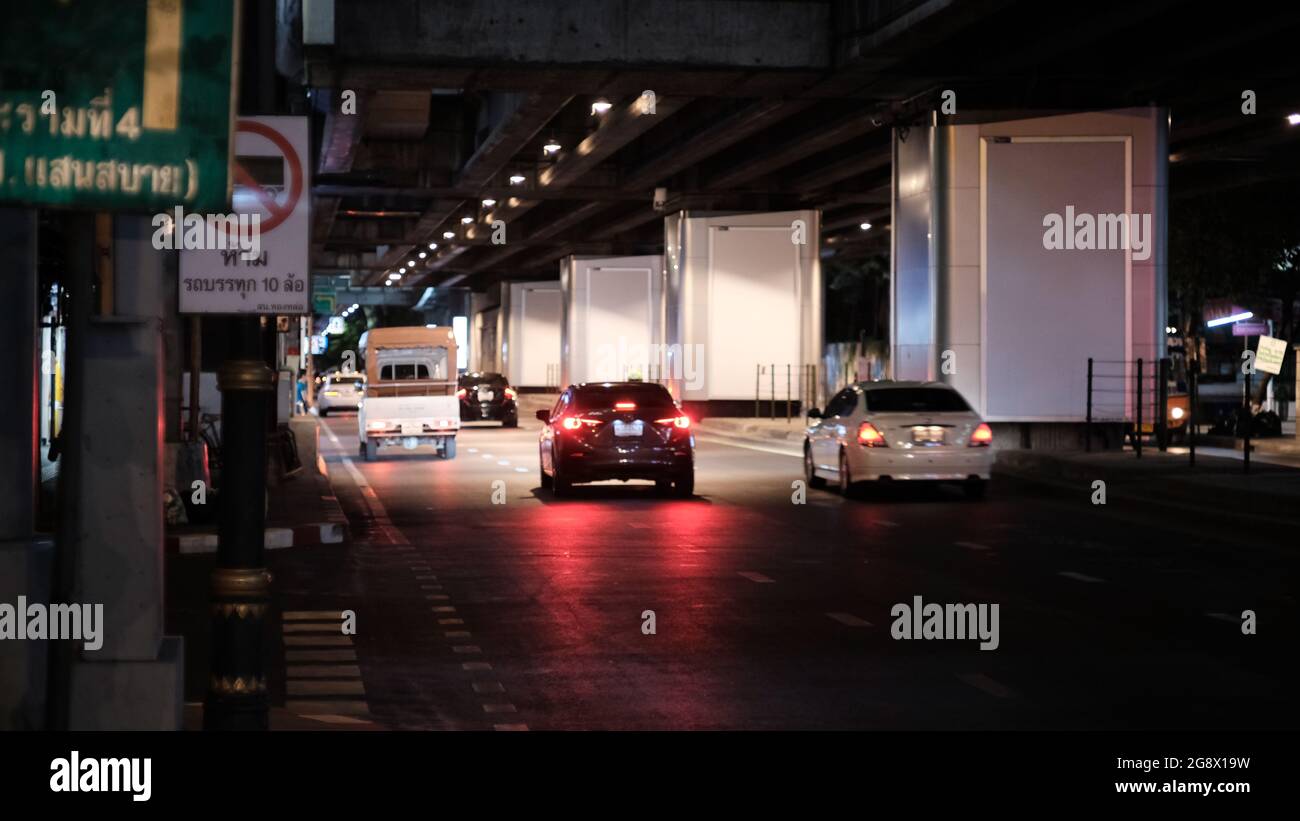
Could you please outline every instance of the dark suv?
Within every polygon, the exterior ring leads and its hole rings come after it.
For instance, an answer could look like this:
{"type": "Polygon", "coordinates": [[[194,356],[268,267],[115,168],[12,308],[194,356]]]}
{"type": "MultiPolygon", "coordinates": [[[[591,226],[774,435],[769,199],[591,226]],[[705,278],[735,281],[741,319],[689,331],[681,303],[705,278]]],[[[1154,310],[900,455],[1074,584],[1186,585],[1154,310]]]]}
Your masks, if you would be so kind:
{"type": "Polygon", "coordinates": [[[650,382],[585,383],[567,388],[551,410],[537,411],[537,418],[544,423],[539,443],[541,487],[553,489],[557,496],[566,495],[575,483],[609,480],[652,480],[661,492],[671,491],[682,498],[693,496],[694,480],[693,450],[694,444],[691,422],[664,387],[650,382]]]}
{"type": "Polygon", "coordinates": [[[505,377],[499,373],[478,372],[464,374],[459,377],[457,394],[459,401],[461,422],[478,421],[501,421],[504,427],[517,427],[518,420],[515,389],[510,387],[505,377]]]}

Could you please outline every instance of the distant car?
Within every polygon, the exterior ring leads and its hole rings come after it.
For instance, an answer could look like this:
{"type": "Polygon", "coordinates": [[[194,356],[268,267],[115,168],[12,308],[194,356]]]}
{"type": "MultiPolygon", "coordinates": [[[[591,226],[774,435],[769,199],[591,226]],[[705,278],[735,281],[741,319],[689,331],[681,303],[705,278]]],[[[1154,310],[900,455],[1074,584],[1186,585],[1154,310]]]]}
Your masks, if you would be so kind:
{"type": "Polygon", "coordinates": [[[498,373],[476,372],[463,374],[459,377],[457,394],[462,422],[475,421],[500,421],[504,427],[518,427],[517,391],[508,384],[507,378],[498,373]]]}
{"type": "Polygon", "coordinates": [[[357,410],[364,395],[365,379],[362,374],[334,374],[325,378],[317,393],[317,404],[318,414],[323,417],[336,410],[357,410]]]}
{"type": "Polygon", "coordinates": [[[822,486],[831,478],[847,496],[860,482],[925,481],[960,483],[970,498],[982,498],[993,465],[992,430],[954,388],[942,383],[880,381],[854,383],[835,395],[822,412],[811,408],[804,446],[804,472],[809,485],[822,486]]]}
{"type": "Polygon", "coordinates": [[[654,480],[658,491],[689,499],[694,493],[694,438],[689,417],[675,403],[670,393],[659,384],[636,382],[585,383],[568,387],[551,410],[537,410],[537,418],[543,422],[539,445],[541,486],[560,496],[567,495],[575,483],[609,480],[654,480]]]}

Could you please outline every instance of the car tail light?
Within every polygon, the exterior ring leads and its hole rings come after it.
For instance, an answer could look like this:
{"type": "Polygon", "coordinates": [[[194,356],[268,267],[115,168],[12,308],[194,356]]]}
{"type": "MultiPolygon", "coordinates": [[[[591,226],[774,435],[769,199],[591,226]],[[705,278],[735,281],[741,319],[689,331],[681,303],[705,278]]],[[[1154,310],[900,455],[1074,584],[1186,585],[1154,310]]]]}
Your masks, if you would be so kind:
{"type": "Polygon", "coordinates": [[[582,418],[572,417],[565,417],[562,421],[562,425],[565,429],[574,431],[582,429],[584,425],[590,427],[595,427],[601,424],[600,420],[582,418]]]}
{"type": "Polygon", "coordinates": [[[857,439],[860,444],[867,447],[887,447],[887,442],[882,433],[869,422],[863,422],[859,427],[857,435],[857,439]]]}
{"type": "Polygon", "coordinates": [[[467,397],[468,393],[467,389],[461,388],[457,391],[456,395],[458,399],[464,399],[467,397]]]}
{"type": "Polygon", "coordinates": [[[980,423],[971,435],[969,443],[970,447],[985,447],[990,446],[993,439],[993,435],[991,429],[987,423],[980,423]]]}
{"type": "Polygon", "coordinates": [[[507,398],[514,401],[517,397],[517,392],[513,388],[507,387],[504,389],[504,393],[507,398]]]}
{"type": "Polygon", "coordinates": [[[636,402],[624,401],[622,402],[616,402],[614,406],[616,410],[622,411],[635,410],[636,408],[636,402]]]}
{"type": "Polygon", "coordinates": [[[678,416],[655,420],[655,424],[667,425],[671,425],[676,428],[686,429],[690,427],[690,420],[688,416],[682,415],[678,416]]]}

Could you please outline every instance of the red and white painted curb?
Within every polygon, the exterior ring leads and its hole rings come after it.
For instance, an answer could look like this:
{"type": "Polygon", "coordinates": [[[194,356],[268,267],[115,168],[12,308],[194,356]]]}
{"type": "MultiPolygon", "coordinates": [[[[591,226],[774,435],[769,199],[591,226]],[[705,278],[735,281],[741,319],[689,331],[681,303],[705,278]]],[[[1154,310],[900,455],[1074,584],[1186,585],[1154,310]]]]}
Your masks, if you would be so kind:
{"type": "MultiPolygon", "coordinates": [[[[273,527],[265,529],[265,548],[272,549],[343,543],[346,538],[347,532],[345,523],[328,522],[291,527],[273,527]]],[[[175,554],[190,554],[213,553],[217,552],[218,538],[217,533],[202,533],[197,534],[166,536],[166,553],[175,554]]]]}

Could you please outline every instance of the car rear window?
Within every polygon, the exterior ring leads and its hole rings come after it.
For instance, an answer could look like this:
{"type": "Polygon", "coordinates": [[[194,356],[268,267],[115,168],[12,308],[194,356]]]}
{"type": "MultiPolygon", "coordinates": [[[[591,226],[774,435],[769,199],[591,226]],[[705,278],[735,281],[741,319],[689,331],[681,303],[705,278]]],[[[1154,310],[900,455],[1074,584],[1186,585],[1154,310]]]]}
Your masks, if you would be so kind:
{"type": "Polygon", "coordinates": [[[575,392],[575,408],[580,411],[590,411],[612,409],[617,402],[634,402],[638,408],[649,407],[672,407],[674,403],[670,393],[662,386],[651,384],[614,384],[610,385],[593,385],[580,388],[575,392]]]}
{"type": "Polygon", "coordinates": [[[459,387],[469,387],[484,384],[489,384],[495,387],[504,387],[508,383],[504,376],[498,373],[478,373],[476,374],[465,374],[460,376],[459,381],[459,387]]]}
{"type": "Polygon", "coordinates": [[[335,385],[359,385],[364,381],[363,377],[357,376],[338,376],[332,378],[332,383],[335,385]]]}
{"type": "Polygon", "coordinates": [[[956,391],[940,388],[892,388],[879,390],[870,390],[866,392],[867,410],[873,412],[917,412],[928,413],[969,411],[970,407],[956,391]]]}

